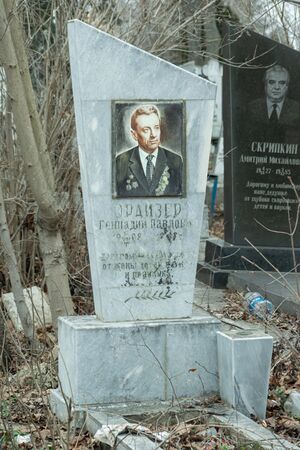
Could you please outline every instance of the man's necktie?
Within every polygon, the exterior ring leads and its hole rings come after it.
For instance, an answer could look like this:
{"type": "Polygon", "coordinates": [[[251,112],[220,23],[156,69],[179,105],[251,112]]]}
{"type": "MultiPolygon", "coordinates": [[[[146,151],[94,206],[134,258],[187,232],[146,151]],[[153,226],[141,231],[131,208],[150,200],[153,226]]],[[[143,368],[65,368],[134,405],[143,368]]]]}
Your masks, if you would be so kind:
{"type": "Polygon", "coordinates": [[[270,119],[270,123],[275,124],[279,123],[278,122],[277,108],[278,105],[275,103],[272,105],[273,109],[271,115],[269,121],[270,119]]]}
{"type": "Polygon", "coordinates": [[[146,172],[146,176],[148,184],[150,185],[151,183],[154,170],[154,166],[152,162],[152,160],[154,157],[154,156],[150,154],[145,158],[147,159],[146,172]]]}

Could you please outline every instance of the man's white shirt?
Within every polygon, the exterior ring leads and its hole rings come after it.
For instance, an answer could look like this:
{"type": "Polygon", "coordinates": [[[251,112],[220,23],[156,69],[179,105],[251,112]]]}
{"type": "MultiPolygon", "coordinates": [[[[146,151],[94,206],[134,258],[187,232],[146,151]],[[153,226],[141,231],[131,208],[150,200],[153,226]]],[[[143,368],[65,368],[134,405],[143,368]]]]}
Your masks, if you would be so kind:
{"type": "Polygon", "coordinates": [[[277,118],[279,119],[283,105],[284,101],[283,99],[282,101],[277,103],[278,102],[271,101],[268,97],[267,99],[267,105],[268,113],[268,117],[269,119],[273,111],[273,105],[275,104],[277,105],[276,110],[277,118]]]}
{"type": "MultiPolygon", "coordinates": [[[[146,152],[139,147],[139,153],[140,159],[143,169],[145,175],[146,177],[146,168],[148,160],[147,159],[149,153],[146,152]]],[[[154,167],[155,167],[157,159],[158,151],[158,149],[157,149],[152,153],[151,154],[153,157],[151,161],[154,167]]]]}

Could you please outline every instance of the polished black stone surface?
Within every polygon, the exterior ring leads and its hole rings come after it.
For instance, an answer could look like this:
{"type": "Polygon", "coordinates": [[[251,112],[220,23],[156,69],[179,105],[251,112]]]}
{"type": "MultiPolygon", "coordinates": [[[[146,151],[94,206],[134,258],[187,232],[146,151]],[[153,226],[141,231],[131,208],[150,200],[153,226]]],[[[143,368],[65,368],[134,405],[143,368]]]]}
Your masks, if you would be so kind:
{"type": "MultiPolygon", "coordinates": [[[[224,34],[223,57],[231,63],[224,65],[223,86],[224,154],[224,193],[225,241],[238,246],[247,246],[246,239],[258,247],[288,248],[291,244],[290,233],[293,233],[293,245],[300,248],[300,222],[298,216],[299,203],[296,192],[300,192],[300,53],[263,36],[249,31],[241,31],[235,27],[225,27],[224,34]],[[276,121],[271,113],[276,102],[276,121]]],[[[289,259],[283,250],[283,258],[289,259]]]]}
{"type": "Polygon", "coordinates": [[[263,36],[248,30],[242,30],[237,27],[224,25],[222,55],[231,64],[224,64],[223,83],[224,160],[224,241],[209,239],[206,245],[205,263],[199,264],[197,278],[214,287],[225,287],[232,271],[274,271],[284,272],[293,271],[300,262],[300,125],[300,53],[263,36]]]}
{"type": "Polygon", "coordinates": [[[277,270],[281,272],[286,272],[291,271],[295,268],[295,264],[300,264],[300,249],[296,249],[292,252],[291,248],[261,247],[238,246],[229,244],[219,239],[208,239],[206,245],[205,262],[216,268],[227,271],[238,270],[250,270],[254,271],[259,270],[264,270],[268,271],[277,270]]]}
{"type": "Polygon", "coordinates": [[[238,246],[229,244],[222,240],[211,238],[206,241],[205,262],[199,262],[197,270],[197,279],[206,284],[217,289],[226,288],[229,276],[235,273],[242,275],[250,272],[272,271],[278,273],[294,272],[298,270],[298,264],[300,269],[300,249],[291,250],[291,248],[259,247],[254,248],[245,246],[238,246]]]}
{"type": "Polygon", "coordinates": [[[197,268],[196,278],[203,283],[214,288],[218,289],[222,289],[226,287],[228,282],[228,277],[231,272],[229,271],[219,269],[209,264],[201,262],[202,263],[198,263],[197,268]]]}

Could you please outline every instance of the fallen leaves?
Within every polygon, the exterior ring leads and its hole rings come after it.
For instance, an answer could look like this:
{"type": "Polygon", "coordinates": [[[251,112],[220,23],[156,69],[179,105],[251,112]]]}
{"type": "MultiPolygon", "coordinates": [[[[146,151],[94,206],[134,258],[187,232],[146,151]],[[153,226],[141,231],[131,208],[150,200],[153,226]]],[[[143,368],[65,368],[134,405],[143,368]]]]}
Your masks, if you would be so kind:
{"type": "MultiPolygon", "coordinates": [[[[269,396],[267,404],[267,418],[265,421],[265,426],[294,443],[299,444],[300,434],[299,421],[290,417],[287,417],[283,407],[289,393],[294,389],[299,389],[300,383],[300,319],[277,311],[265,325],[266,328],[276,332],[276,340],[273,347],[272,364],[269,386],[269,396]]],[[[243,320],[249,323],[257,323],[261,326],[263,322],[250,315],[246,310],[245,303],[242,292],[231,291],[226,294],[227,301],[222,311],[222,318],[233,320],[243,320]]]]}
{"type": "Polygon", "coordinates": [[[287,430],[290,430],[297,433],[300,433],[300,421],[287,416],[282,416],[284,417],[280,417],[277,421],[277,427],[279,426],[287,430]]]}

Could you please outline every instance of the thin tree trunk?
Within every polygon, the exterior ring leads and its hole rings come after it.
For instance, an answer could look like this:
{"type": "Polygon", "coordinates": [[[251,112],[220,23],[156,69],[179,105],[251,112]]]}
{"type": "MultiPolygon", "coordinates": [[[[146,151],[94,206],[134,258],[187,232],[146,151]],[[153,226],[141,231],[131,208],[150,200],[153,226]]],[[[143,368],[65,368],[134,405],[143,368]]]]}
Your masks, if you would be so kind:
{"type": "Polygon", "coordinates": [[[30,120],[36,143],[39,153],[39,157],[43,169],[44,175],[49,187],[54,191],[54,179],[53,172],[49,155],[47,151],[47,147],[44,134],[38,112],[36,106],[35,97],[30,76],[28,64],[28,60],[23,40],[23,34],[15,11],[17,4],[15,0],[3,0],[5,10],[6,18],[9,18],[9,25],[11,38],[18,63],[19,69],[23,84],[23,89],[30,114],[30,120]]]}
{"type": "Polygon", "coordinates": [[[46,279],[53,322],[56,327],[56,319],[62,312],[67,315],[72,314],[74,310],[68,283],[68,276],[63,243],[59,227],[60,223],[61,212],[57,205],[54,188],[53,173],[46,147],[45,139],[36,106],[34,93],[31,82],[21,29],[14,10],[16,3],[9,0],[0,0],[0,58],[6,72],[8,95],[10,95],[14,120],[16,127],[19,145],[24,162],[24,168],[27,182],[38,205],[38,225],[40,245],[46,279]]]}
{"type": "Polygon", "coordinates": [[[60,233],[54,232],[41,227],[39,227],[39,234],[40,248],[43,256],[43,260],[48,297],[52,299],[51,314],[55,317],[66,315],[72,315],[73,311],[73,305],[71,310],[70,307],[69,300],[70,294],[69,285],[63,281],[68,278],[68,274],[66,264],[62,265],[60,261],[65,261],[64,247],[60,233]]]}
{"type": "Polygon", "coordinates": [[[10,237],[10,235],[7,223],[6,215],[1,182],[0,184],[0,239],[10,279],[15,302],[17,309],[25,335],[31,342],[36,349],[37,347],[37,343],[34,334],[34,328],[30,313],[27,307],[24,296],[16,258],[13,246],[10,237]]]}

